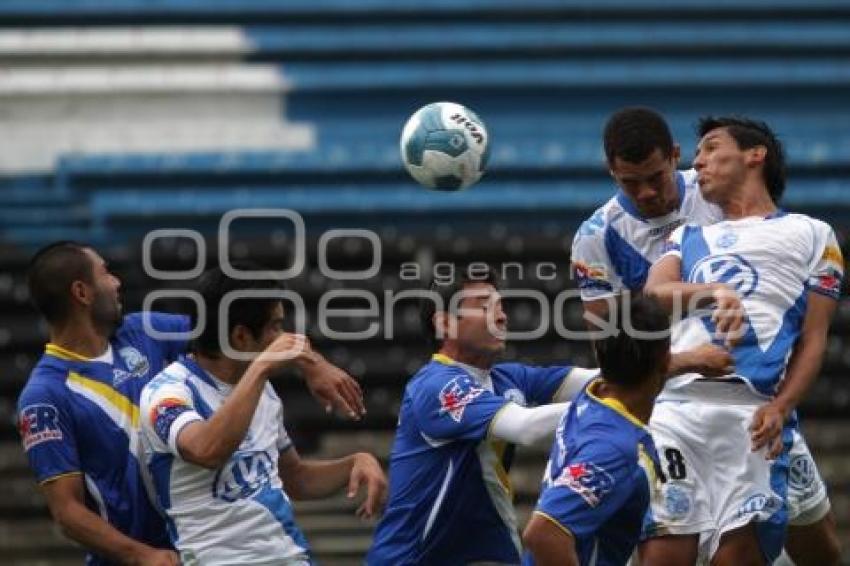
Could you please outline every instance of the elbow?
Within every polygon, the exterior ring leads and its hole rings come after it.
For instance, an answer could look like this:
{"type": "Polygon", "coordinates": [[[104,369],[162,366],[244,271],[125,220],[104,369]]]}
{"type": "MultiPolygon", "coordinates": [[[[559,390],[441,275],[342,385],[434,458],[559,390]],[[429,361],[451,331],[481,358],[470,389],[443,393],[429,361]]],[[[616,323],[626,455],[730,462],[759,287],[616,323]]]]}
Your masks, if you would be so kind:
{"type": "Polygon", "coordinates": [[[228,461],[232,454],[232,452],[225,450],[216,443],[210,443],[203,446],[195,447],[188,446],[181,448],[181,455],[186,461],[210,470],[216,470],[222,467],[228,461]]]}
{"type": "Polygon", "coordinates": [[[532,555],[536,557],[540,555],[543,547],[545,546],[545,541],[540,530],[534,523],[530,523],[525,529],[522,535],[522,542],[524,546],[532,555]]]}

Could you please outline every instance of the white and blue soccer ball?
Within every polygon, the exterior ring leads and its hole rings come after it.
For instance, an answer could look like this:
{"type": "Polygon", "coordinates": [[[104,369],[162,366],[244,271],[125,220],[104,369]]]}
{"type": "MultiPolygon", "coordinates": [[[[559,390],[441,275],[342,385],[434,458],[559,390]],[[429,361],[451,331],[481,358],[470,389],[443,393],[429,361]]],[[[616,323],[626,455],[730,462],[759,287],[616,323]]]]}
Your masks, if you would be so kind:
{"type": "Polygon", "coordinates": [[[485,126],[475,113],[460,104],[449,102],[437,102],[422,107],[413,114],[403,128],[400,144],[402,159],[406,169],[415,180],[426,187],[443,191],[455,191],[471,186],[482,177],[489,158],[489,136],[485,126]]]}

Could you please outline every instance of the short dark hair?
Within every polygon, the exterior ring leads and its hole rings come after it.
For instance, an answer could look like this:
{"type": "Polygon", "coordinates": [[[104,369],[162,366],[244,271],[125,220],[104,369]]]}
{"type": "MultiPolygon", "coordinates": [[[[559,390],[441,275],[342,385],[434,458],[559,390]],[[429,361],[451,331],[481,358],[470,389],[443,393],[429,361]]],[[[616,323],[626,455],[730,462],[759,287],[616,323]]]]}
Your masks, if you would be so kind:
{"type": "MultiPolygon", "coordinates": [[[[280,281],[269,278],[238,279],[230,277],[219,267],[206,271],[198,280],[196,289],[201,296],[206,310],[206,323],[200,334],[192,343],[190,350],[211,357],[218,357],[223,349],[219,341],[219,328],[223,321],[219,320],[219,308],[225,296],[232,291],[263,290],[273,291],[284,290],[284,286],[280,281]]],[[[227,322],[227,336],[238,325],[246,326],[255,338],[259,338],[263,328],[269,321],[272,310],[282,300],[277,297],[264,298],[238,299],[230,303],[227,322]]],[[[240,261],[231,263],[236,270],[245,271],[261,271],[266,269],[254,262],[240,261]]],[[[197,325],[197,312],[193,312],[193,327],[197,325]]]]}
{"type": "Polygon", "coordinates": [[[637,387],[659,371],[670,349],[670,326],[669,317],[656,300],[649,296],[624,293],[617,305],[609,314],[614,317],[613,325],[618,332],[592,342],[602,377],[611,383],[624,387],[637,387]],[[653,333],[654,337],[642,337],[633,335],[632,330],[653,333]]]}
{"type": "Polygon", "coordinates": [[[608,120],[604,129],[604,149],[609,164],[613,164],[616,158],[632,163],[639,163],[647,159],[656,149],[660,150],[664,157],[668,158],[673,154],[674,142],[667,123],[663,117],[656,111],[650,108],[637,106],[624,108],[614,113],[608,120]]]}
{"type": "Polygon", "coordinates": [[[450,280],[444,282],[435,278],[429,288],[430,298],[424,297],[420,299],[420,315],[423,331],[427,339],[436,347],[440,346],[441,340],[437,338],[437,334],[433,319],[437,311],[437,303],[432,299],[439,297],[444,308],[448,309],[452,297],[463,290],[465,286],[477,283],[484,283],[489,284],[498,289],[499,283],[496,272],[491,266],[480,262],[457,266],[450,280]]]}
{"type": "Polygon", "coordinates": [[[706,116],[699,119],[697,130],[700,139],[711,131],[723,127],[735,141],[739,149],[743,150],[763,145],[767,149],[763,170],[763,178],[771,198],[775,204],[779,204],[784,193],[786,182],[785,157],[782,144],[770,127],[765,122],[738,116],[724,116],[718,117],[706,116]]]}
{"type": "Polygon", "coordinates": [[[62,323],[70,315],[71,299],[70,289],[73,281],[84,281],[90,284],[94,282],[93,261],[86,251],[90,247],[74,241],[60,241],[49,244],[37,251],[30,261],[27,274],[27,284],[31,300],[36,308],[50,324],[62,323]]]}

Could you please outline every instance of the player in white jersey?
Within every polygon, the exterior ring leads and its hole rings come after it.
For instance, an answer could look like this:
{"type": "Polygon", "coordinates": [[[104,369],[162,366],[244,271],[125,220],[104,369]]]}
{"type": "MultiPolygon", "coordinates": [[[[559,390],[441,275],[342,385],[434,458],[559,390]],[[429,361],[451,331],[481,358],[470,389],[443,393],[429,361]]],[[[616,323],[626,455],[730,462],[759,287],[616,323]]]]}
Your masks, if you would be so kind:
{"type": "Polygon", "coordinates": [[[843,260],[831,227],[805,215],[787,214],[776,207],[785,184],[781,145],[766,124],[739,118],[705,119],[700,122],[700,140],[694,164],[703,196],[721,207],[726,220],[710,226],[682,226],[672,233],[668,251],[651,269],[645,291],[659,298],[673,313],[679,306],[691,313],[674,328],[673,350],[689,349],[698,344],[720,340],[733,350],[736,370],[723,381],[708,380],[695,373],[670,380],[658,400],[651,425],[659,452],[669,454],[676,463],[668,471],[663,500],[655,501],[646,528],[652,538],[646,542],[642,558],[650,564],[694,564],[698,551],[715,564],[771,564],[782,548],[788,514],[785,504],[791,434],[796,425],[795,410],[820,370],[829,324],[837,302],[843,270],[843,260]]]}
{"type": "MultiPolygon", "coordinates": [[[[723,219],[722,209],[704,198],[699,190],[695,170],[677,171],[679,151],[662,116],[647,107],[629,107],[614,113],[605,126],[605,151],[611,174],[621,190],[581,225],[573,242],[571,259],[587,315],[594,315],[608,308],[606,303],[626,290],[636,292],[643,288],[651,264],[661,256],[669,234],[683,223],[709,225],[723,219]]],[[[798,566],[809,564],[833,563],[839,555],[835,526],[825,486],[802,435],[795,429],[791,454],[792,468],[801,472],[792,474],[788,487],[789,519],[790,526],[787,547],[798,566]],[[819,551],[813,557],[811,548],[819,551]]],[[[693,372],[708,376],[719,376],[729,373],[732,359],[725,349],[711,345],[701,345],[690,351],[678,352],[671,361],[671,374],[693,372]]],[[[665,468],[678,466],[673,452],[669,460],[661,453],[665,468]]]]}
{"type": "MultiPolygon", "coordinates": [[[[203,276],[199,286],[208,322],[186,358],[167,367],[144,388],[140,404],[142,445],[159,506],[167,514],[168,530],[183,564],[286,564],[301,565],[313,563],[309,546],[295,522],[290,499],[324,498],[346,487],[350,498],[364,484],[368,494],[357,514],[371,518],[381,506],[387,481],[375,457],[362,452],[334,460],[303,460],[299,456],[284,427],[282,404],[267,378],[284,364],[291,364],[303,371],[309,381],[351,379],[311,350],[305,336],[283,333],[283,308],[275,281],[232,279],[216,268],[203,276]],[[230,297],[238,298],[225,311],[219,309],[230,297]],[[226,312],[227,319],[219,320],[219,312],[226,312]]],[[[256,269],[242,264],[239,269],[256,269]]]]}

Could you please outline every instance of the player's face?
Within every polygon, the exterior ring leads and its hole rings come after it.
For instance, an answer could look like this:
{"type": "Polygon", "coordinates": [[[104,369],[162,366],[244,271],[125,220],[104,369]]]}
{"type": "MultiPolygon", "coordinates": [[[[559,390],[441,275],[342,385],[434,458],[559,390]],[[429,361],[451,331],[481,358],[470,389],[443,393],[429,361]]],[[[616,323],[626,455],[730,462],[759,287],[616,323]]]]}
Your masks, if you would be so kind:
{"type": "Polygon", "coordinates": [[[725,128],[717,128],[706,133],[699,142],[693,164],[694,169],[698,172],[698,182],[704,198],[710,202],[719,203],[726,201],[733,192],[744,183],[747,174],[746,157],[746,151],[739,149],[735,141],[725,128]]]}
{"type": "Polygon", "coordinates": [[[679,148],[675,145],[672,155],[666,158],[660,149],[655,149],[644,162],[632,163],[616,157],[610,165],[610,172],[613,177],[624,193],[632,202],[643,217],[650,218],[664,215],[674,210],[678,205],[679,198],[675,172],[680,154],[679,148]]]}
{"type": "Polygon", "coordinates": [[[284,332],[283,328],[284,318],[284,310],[281,302],[277,302],[272,309],[268,320],[262,329],[255,351],[259,352],[265,350],[276,339],[284,332]]]}
{"type": "Polygon", "coordinates": [[[120,281],[115,275],[110,272],[106,263],[94,250],[86,249],[85,253],[91,258],[92,266],[94,297],[92,304],[92,316],[96,324],[108,328],[110,332],[120,323],[122,312],[122,306],[119,295],[120,281]]]}
{"type": "Polygon", "coordinates": [[[505,349],[505,337],[507,330],[507,317],[502,307],[501,295],[490,283],[472,283],[464,286],[462,296],[457,313],[457,341],[461,348],[469,352],[488,354],[499,354],[505,349]]]}

